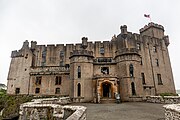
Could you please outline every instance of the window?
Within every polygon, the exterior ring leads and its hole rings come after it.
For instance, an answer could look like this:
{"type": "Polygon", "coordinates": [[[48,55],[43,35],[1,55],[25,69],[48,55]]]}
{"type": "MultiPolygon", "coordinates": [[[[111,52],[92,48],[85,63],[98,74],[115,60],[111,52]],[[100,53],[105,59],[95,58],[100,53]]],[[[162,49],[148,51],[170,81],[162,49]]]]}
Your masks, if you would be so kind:
{"type": "Polygon", "coordinates": [[[41,82],[42,76],[40,76],[36,77],[35,85],[36,84],[37,85],[41,85],[41,82]]]}
{"type": "Polygon", "coordinates": [[[142,56],[141,58],[140,65],[143,65],[142,56]]]}
{"type": "Polygon", "coordinates": [[[68,69],[70,68],[70,65],[69,64],[65,64],[65,68],[68,69]]]}
{"type": "Polygon", "coordinates": [[[45,66],[46,60],[46,47],[42,53],[42,63],[41,61],[42,66],[45,66]]]}
{"type": "Polygon", "coordinates": [[[36,95],[38,93],[40,93],[40,88],[36,88],[35,91],[36,95]]]}
{"type": "Polygon", "coordinates": [[[104,47],[101,47],[100,50],[100,54],[104,54],[104,47]]]}
{"type": "Polygon", "coordinates": [[[145,83],[146,85],[145,81],[145,77],[144,73],[141,73],[142,81],[143,86],[145,83]]]}
{"type": "Polygon", "coordinates": [[[20,88],[16,88],[15,90],[15,94],[19,94],[20,92],[20,88]]]}
{"type": "Polygon", "coordinates": [[[42,53],[42,58],[46,58],[46,48],[42,53]]]}
{"type": "Polygon", "coordinates": [[[82,67],[78,66],[78,78],[81,78],[81,68],[82,67]]]}
{"type": "Polygon", "coordinates": [[[60,51],[60,57],[64,57],[64,51],[60,51]]]}
{"type": "Polygon", "coordinates": [[[55,90],[55,94],[60,94],[60,88],[56,88],[55,90]]]}
{"type": "Polygon", "coordinates": [[[131,83],[132,95],[136,95],[135,86],[134,82],[131,83]]]}
{"type": "Polygon", "coordinates": [[[157,59],[155,59],[157,67],[158,65],[159,67],[159,60],[157,59]]]}
{"type": "Polygon", "coordinates": [[[130,63],[129,68],[130,77],[134,77],[134,68],[132,64],[131,65],[130,63]]]}
{"type": "Polygon", "coordinates": [[[109,74],[109,67],[101,67],[101,73],[105,74],[109,74]]]}
{"type": "Polygon", "coordinates": [[[28,54],[26,54],[25,59],[29,58],[28,57],[28,54]]]}
{"type": "Polygon", "coordinates": [[[153,52],[157,52],[157,50],[156,46],[153,46],[153,52]]]}
{"type": "Polygon", "coordinates": [[[81,84],[79,82],[77,86],[78,87],[77,92],[77,96],[80,97],[81,95],[81,84]]]}
{"type": "Polygon", "coordinates": [[[141,50],[141,48],[140,43],[137,43],[136,46],[137,49],[140,50],[141,50]]]}
{"type": "Polygon", "coordinates": [[[157,74],[158,84],[159,85],[163,85],[161,77],[161,74],[157,74]]]}
{"type": "Polygon", "coordinates": [[[56,76],[55,83],[55,85],[61,85],[61,76],[56,76]]]}
{"type": "Polygon", "coordinates": [[[64,61],[60,61],[60,65],[61,67],[64,66],[64,61]]]}

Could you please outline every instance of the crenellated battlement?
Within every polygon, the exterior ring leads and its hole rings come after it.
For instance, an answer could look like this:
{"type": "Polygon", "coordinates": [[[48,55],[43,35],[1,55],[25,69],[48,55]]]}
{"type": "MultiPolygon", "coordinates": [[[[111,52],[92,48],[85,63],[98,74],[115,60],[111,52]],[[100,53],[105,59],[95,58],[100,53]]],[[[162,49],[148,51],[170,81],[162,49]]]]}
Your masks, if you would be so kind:
{"type": "Polygon", "coordinates": [[[144,26],[144,27],[139,30],[140,31],[140,35],[145,36],[149,36],[155,38],[163,39],[164,35],[164,27],[161,25],[157,24],[150,22],[152,23],[148,23],[150,24],[144,26]]]}
{"type": "Polygon", "coordinates": [[[144,26],[144,27],[140,29],[140,33],[141,33],[152,27],[154,27],[160,29],[164,31],[164,27],[162,25],[156,24],[152,22],[150,23],[149,24],[144,26]]]}
{"type": "Polygon", "coordinates": [[[70,58],[74,56],[86,56],[93,57],[93,52],[92,51],[84,50],[74,50],[74,51],[70,53],[70,58]]]}
{"type": "Polygon", "coordinates": [[[20,57],[24,57],[24,56],[21,51],[14,50],[13,52],[12,50],[11,57],[11,58],[20,57]]]}

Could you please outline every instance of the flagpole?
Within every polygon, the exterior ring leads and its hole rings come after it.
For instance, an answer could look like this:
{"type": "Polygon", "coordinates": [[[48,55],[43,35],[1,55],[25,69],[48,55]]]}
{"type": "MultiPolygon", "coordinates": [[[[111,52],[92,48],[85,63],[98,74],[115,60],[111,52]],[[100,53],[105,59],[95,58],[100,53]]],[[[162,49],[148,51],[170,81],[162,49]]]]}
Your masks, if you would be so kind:
{"type": "Polygon", "coordinates": [[[150,21],[151,22],[152,22],[151,17],[149,17],[150,21]]]}

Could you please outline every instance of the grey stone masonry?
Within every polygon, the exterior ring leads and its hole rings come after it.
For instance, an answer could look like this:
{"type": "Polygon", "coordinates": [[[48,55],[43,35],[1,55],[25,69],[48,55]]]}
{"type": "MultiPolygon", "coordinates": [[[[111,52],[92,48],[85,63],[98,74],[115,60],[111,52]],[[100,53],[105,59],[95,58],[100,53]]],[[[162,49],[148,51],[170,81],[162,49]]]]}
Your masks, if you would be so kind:
{"type": "Polygon", "coordinates": [[[168,104],[175,104],[180,103],[180,96],[163,96],[165,97],[159,96],[150,96],[146,97],[146,102],[157,103],[162,103],[165,104],[163,103],[168,104]]]}
{"type": "Polygon", "coordinates": [[[165,120],[180,120],[180,104],[171,104],[170,105],[166,105],[162,106],[165,108],[165,120]]]}
{"type": "Polygon", "coordinates": [[[64,97],[60,98],[54,98],[36,99],[32,100],[32,102],[28,102],[20,105],[19,120],[37,120],[44,119],[65,120],[63,119],[70,120],[86,120],[86,107],[82,106],[75,106],[65,105],[66,104],[70,103],[70,98],[68,97],[64,97]],[[64,104],[65,106],[63,106],[64,104]]]}

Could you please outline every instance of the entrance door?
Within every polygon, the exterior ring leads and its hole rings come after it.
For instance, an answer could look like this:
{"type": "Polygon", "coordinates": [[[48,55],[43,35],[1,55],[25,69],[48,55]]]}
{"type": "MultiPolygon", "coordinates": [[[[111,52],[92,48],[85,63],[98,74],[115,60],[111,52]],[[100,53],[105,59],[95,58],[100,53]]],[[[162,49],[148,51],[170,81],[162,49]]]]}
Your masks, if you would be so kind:
{"type": "Polygon", "coordinates": [[[104,83],[102,84],[103,90],[103,97],[106,97],[111,98],[111,84],[109,83],[104,83]]]}

